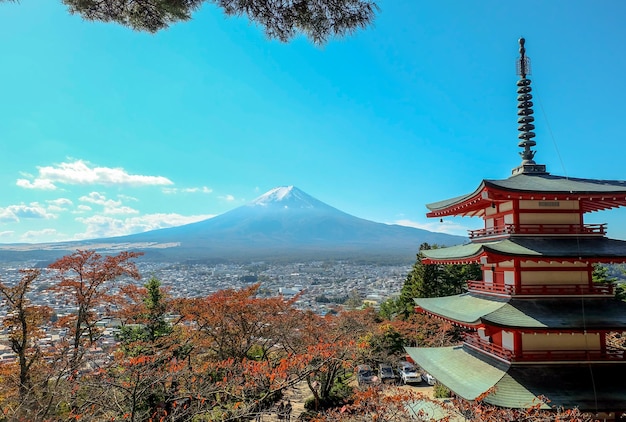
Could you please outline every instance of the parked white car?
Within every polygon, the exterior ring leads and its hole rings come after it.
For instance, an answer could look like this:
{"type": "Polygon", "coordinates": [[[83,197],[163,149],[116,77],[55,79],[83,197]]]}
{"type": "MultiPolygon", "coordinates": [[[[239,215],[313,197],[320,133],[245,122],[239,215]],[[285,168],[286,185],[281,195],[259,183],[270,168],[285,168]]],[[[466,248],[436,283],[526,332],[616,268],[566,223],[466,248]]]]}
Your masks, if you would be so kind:
{"type": "Polygon", "coordinates": [[[412,363],[405,361],[401,361],[398,365],[398,370],[402,383],[407,384],[413,383],[417,383],[421,382],[421,377],[416,367],[412,363]]]}
{"type": "Polygon", "coordinates": [[[421,376],[424,382],[425,382],[429,385],[435,385],[436,381],[436,379],[431,375],[425,372],[421,375],[421,376]]]}

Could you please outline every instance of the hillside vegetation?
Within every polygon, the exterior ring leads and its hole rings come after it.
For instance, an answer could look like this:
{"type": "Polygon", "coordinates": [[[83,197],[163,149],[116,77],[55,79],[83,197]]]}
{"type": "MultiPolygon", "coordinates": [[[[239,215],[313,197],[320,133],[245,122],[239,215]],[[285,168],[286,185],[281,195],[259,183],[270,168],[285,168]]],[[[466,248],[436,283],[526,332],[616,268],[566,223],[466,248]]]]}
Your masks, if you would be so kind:
{"type": "MultiPolygon", "coordinates": [[[[0,363],[0,421],[242,421],[253,420],[275,406],[294,385],[308,386],[308,412],[301,417],[322,421],[403,421],[409,418],[409,403],[426,399],[404,389],[393,393],[376,384],[363,388],[355,387],[353,371],[357,364],[393,363],[402,358],[405,346],[443,346],[458,341],[459,332],[448,323],[413,314],[405,318],[383,318],[370,308],[323,316],[294,308],[295,298],[287,300],[282,297],[258,298],[259,284],[239,290],[223,290],[201,298],[171,298],[154,277],[141,286],[135,283],[119,283],[120,277],[140,279],[133,262],[139,254],[126,252],[113,256],[102,256],[92,251],[78,251],[49,265],[57,280],[52,287],[74,310],[66,315],[55,315],[49,307],[32,304],[28,298],[34,282],[42,274],[40,269],[23,269],[21,281],[10,286],[0,283],[5,338],[17,359],[0,363]],[[110,341],[111,328],[102,324],[103,309],[116,324],[114,341],[110,341]]],[[[461,412],[467,420],[550,420],[567,415],[569,420],[589,420],[574,410],[544,414],[535,409],[521,412],[495,409],[479,403],[469,404],[454,400],[442,407],[450,415],[461,412]]],[[[412,420],[430,420],[427,416],[414,414],[412,420]]]]}

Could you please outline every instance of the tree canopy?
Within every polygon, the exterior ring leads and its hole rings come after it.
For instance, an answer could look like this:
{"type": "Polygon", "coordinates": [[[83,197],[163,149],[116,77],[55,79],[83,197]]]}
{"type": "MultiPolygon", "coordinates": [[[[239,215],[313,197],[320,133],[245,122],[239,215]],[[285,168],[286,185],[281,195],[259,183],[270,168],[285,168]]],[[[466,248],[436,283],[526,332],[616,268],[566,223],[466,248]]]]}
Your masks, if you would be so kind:
{"type": "Polygon", "coordinates": [[[482,279],[482,273],[479,264],[456,265],[448,264],[450,265],[422,264],[423,255],[422,250],[435,249],[439,247],[436,245],[429,245],[427,242],[420,245],[416,261],[408,275],[406,280],[402,288],[400,296],[393,307],[396,314],[400,314],[406,317],[413,312],[414,304],[413,299],[417,298],[446,296],[459,294],[465,291],[466,280],[478,280],[482,279]]]}
{"type": "Polygon", "coordinates": [[[292,39],[298,34],[303,34],[316,44],[323,44],[331,37],[347,35],[372,23],[379,8],[373,0],[286,0],[282,1],[260,0],[86,0],[62,0],[72,14],[78,14],[88,20],[117,23],[139,31],[145,31],[153,33],[166,28],[172,24],[191,19],[193,12],[197,10],[205,3],[212,4],[220,8],[229,16],[246,16],[253,22],[260,25],[269,38],[286,42],[292,39]]]}

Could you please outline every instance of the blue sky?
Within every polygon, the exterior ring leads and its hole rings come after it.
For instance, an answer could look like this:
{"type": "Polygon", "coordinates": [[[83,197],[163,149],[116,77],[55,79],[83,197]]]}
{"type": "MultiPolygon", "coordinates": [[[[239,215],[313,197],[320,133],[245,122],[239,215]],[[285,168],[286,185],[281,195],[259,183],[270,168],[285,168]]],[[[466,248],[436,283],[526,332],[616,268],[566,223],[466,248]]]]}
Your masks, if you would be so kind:
{"type": "MultiPolygon", "coordinates": [[[[505,179],[520,162],[517,143],[515,67],[519,36],[524,36],[532,66],[537,142],[535,162],[546,165],[551,174],[603,179],[625,179],[626,54],[626,1],[511,1],[379,1],[381,10],[373,26],[319,48],[300,36],[288,44],[266,39],[261,29],[243,18],[226,18],[219,8],[207,4],[189,20],[151,36],[113,24],[88,22],[69,14],[60,1],[23,0],[19,3],[0,3],[1,64],[0,139],[0,243],[41,242],[113,236],[197,221],[231,210],[280,185],[293,185],[342,211],[377,222],[402,224],[461,235],[483,223],[478,219],[448,219],[443,223],[425,218],[425,204],[472,192],[483,179],[505,179]]],[[[588,222],[607,222],[610,237],[626,239],[626,213],[622,209],[588,215],[588,222]]]]}

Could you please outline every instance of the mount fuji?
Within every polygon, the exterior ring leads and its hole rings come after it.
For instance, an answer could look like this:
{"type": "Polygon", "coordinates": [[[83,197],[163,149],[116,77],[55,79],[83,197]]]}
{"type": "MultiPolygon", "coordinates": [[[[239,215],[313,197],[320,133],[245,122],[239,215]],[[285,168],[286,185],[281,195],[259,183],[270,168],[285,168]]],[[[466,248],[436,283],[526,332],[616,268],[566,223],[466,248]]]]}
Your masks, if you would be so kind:
{"type": "Polygon", "coordinates": [[[293,186],[274,188],[247,204],[212,218],[191,224],[119,237],[87,241],[58,243],[55,249],[63,244],[72,250],[79,248],[114,250],[127,249],[145,252],[144,259],[165,261],[212,260],[244,261],[257,260],[304,260],[323,259],[388,260],[414,262],[420,244],[424,242],[446,246],[464,243],[467,238],[408,227],[373,222],[350,215],[320,201],[293,186]]]}

